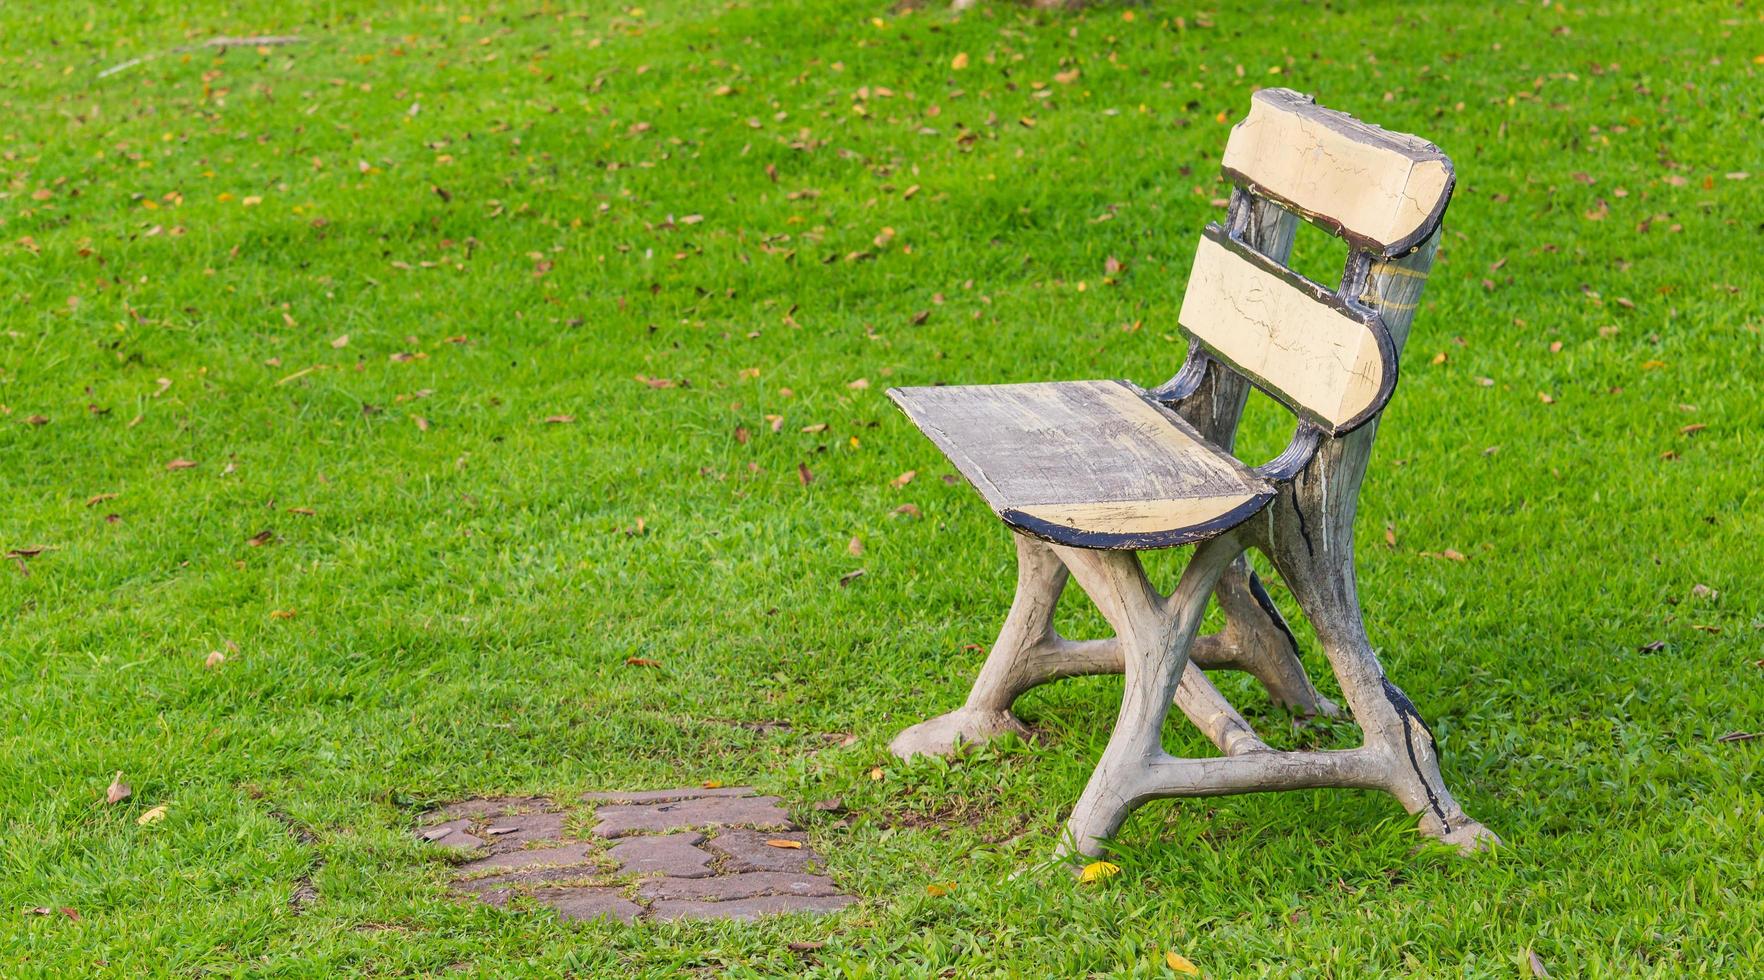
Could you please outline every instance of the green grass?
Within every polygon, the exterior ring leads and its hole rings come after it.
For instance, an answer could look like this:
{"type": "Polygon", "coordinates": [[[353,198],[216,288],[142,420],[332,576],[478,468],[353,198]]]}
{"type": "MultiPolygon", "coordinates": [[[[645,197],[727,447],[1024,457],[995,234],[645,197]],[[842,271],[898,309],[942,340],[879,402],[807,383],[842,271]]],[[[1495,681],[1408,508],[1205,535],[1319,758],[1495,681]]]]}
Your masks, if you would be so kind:
{"type": "MultiPolygon", "coordinates": [[[[0,567],[0,972],[10,976],[187,974],[768,975],[1160,975],[1173,948],[1214,976],[1521,975],[1529,947],[1559,976],[1747,976],[1764,970],[1762,741],[1716,742],[1724,732],[1764,730],[1760,356],[1764,354],[1764,17],[1745,4],[1562,3],[1140,6],[1052,16],[1001,4],[962,16],[835,0],[652,4],[573,15],[548,2],[423,5],[244,0],[229,17],[174,3],[10,5],[0,16],[0,297],[0,549],[46,549],[0,567]],[[1459,192],[1362,499],[1360,575],[1374,643],[1439,733],[1449,785],[1510,847],[1466,861],[1417,848],[1412,824],[1386,796],[1338,791],[1152,804],[1125,827],[1118,876],[1092,887],[1036,874],[1114,719],[1119,679],[1072,680],[1031,693],[1018,707],[1047,737],[949,764],[893,762],[884,745],[899,727],[957,705],[1010,598],[1008,535],[881,393],[890,384],[1168,376],[1182,357],[1173,319],[1198,230],[1218,212],[1217,154],[1257,85],[1288,84],[1390,128],[1426,134],[1456,158],[1459,192]],[[678,785],[746,781],[787,796],[859,907],[836,917],[745,926],[579,927],[450,901],[446,865],[408,835],[426,807],[470,795],[678,785]],[[103,68],[214,35],[299,32],[301,46],[166,54],[100,80],[103,68]],[[848,829],[808,805],[835,795],[852,811],[848,829]],[[288,899],[308,874],[320,897],[299,910],[288,899]],[[104,805],[118,769],[134,797],[104,805]]],[[[1224,685],[1283,744],[1352,745],[1352,726],[1294,734],[1250,685],[1224,685]]],[[[1245,453],[1277,450],[1288,422],[1253,413],[1245,453]]],[[[1171,749],[1199,754],[1205,743],[1173,721],[1171,749]]],[[[1101,629],[1074,600],[1072,630],[1101,629]]]]}

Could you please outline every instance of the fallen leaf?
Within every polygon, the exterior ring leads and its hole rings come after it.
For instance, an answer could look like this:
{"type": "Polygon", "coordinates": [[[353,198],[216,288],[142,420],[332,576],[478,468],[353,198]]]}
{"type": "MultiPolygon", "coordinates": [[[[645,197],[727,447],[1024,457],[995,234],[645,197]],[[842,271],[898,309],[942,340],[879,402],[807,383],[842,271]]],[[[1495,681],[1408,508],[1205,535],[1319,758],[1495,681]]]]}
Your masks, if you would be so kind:
{"type": "Polygon", "coordinates": [[[711,789],[716,789],[721,788],[724,784],[717,780],[704,780],[701,784],[702,788],[711,789]]]}
{"type": "Polygon", "coordinates": [[[1764,733],[1751,733],[1735,730],[1718,737],[1716,740],[1719,743],[1728,743],[1748,741],[1761,738],[1764,738],[1764,733]]]}
{"type": "Polygon", "coordinates": [[[1117,874],[1121,871],[1118,865],[1105,861],[1096,861],[1085,865],[1080,873],[1080,881],[1084,883],[1093,883],[1117,874]]]}
{"type": "Polygon", "coordinates": [[[881,781],[884,777],[884,771],[879,767],[874,767],[869,773],[869,778],[873,781],[881,781]]]}
{"type": "Polygon", "coordinates": [[[118,770],[115,774],[112,782],[109,786],[106,793],[106,803],[113,805],[132,796],[132,786],[122,781],[122,771],[118,770]]]}
{"type": "Polygon", "coordinates": [[[137,819],[137,825],[146,826],[163,820],[166,816],[167,806],[162,804],[153,807],[140,815],[137,819]]]}
{"type": "Polygon", "coordinates": [[[1526,956],[1526,963],[1530,976],[1538,980],[1548,980],[1551,976],[1544,962],[1535,951],[1528,948],[1525,952],[1526,956]]]}
{"type": "Polygon", "coordinates": [[[781,849],[790,849],[794,850],[803,848],[803,843],[794,840],[784,839],[769,839],[764,842],[765,846],[781,849]]]}
{"type": "Polygon", "coordinates": [[[661,662],[652,659],[637,657],[629,657],[624,661],[627,666],[658,668],[661,667],[661,662]]]}
{"type": "Polygon", "coordinates": [[[865,574],[865,570],[861,568],[847,573],[839,578],[838,583],[841,588],[847,587],[853,581],[865,574]]]}
{"type": "Polygon", "coordinates": [[[1691,435],[1706,429],[1708,425],[1701,423],[1694,423],[1682,427],[1678,432],[1682,435],[1691,435]]]}
{"type": "Polygon", "coordinates": [[[1540,391],[1537,394],[1540,401],[1544,404],[1549,405],[1555,403],[1555,399],[1550,395],[1544,392],[1540,391]]]}
{"type": "Polygon", "coordinates": [[[226,658],[225,654],[217,650],[209,653],[203,662],[206,669],[214,669],[223,664],[226,658]]]}
{"type": "Polygon", "coordinates": [[[1657,640],[1646,644],[1637,649],[1640,652],[1645,652],[1649,653],[1658,652],[1666,648],[1666,642],[1661,640],[1657,640]]]}
{"type": "Polygon", "coordinates": [[[1172,970],[1183,975],[1196,976],[1200,974],[1198,967],[1185,957],[1173,951],[1167,951],[1165,955],[1165,963],[1172,970]]]}
{"type": "Polygon", "coordinates": [[[180,458],[169,461],[165,465],[165,470],[170,471],[181,470],[196,467],[197,463],[187,459],[180,458]]]}
{"type": "Polygon", "coordinates": [[[889,486],[895,489],[899,489],[910,483],[917,475],[915,470],[909,470],[904,472],[889,482],[889,486]]]}
{"type": "Polygon", "coordinates": [[[412,416],[412,421],[420,431],[427,432],[430,427],[430,422],[425,417],[419,416],[412,416]]]}
{"type": "Polygon", "coordinates": [[[297,611],[293,609],[286,609],[284,610],[272,610],[269,614],[270,618],[278,620],[290,620],[296,617],[297,611]]]}
{"type": "Polygon", "coordinates": [[[852,381],[847,384],[848,389],[857,390],[869,389],[870,383],[867,378],[859,378],[852,381]]]}
{"type": "Polygon", "coordinates": [[[272,529],[265,529],[247,539],[247,544],[251,547],[261,547],[269,543],[274,540],[274,535],[272,529]]]}
{"type": "Polygon", "coordinates": [[[826,423],[817,423],[802,427],[801,432],[808,434],[818,434],[826,431],[830,426],[826,423]]]}
{"type": "Polygon", "coordinates": [[[89,497],[86,501],[85,506],[90,507],[101,502],[116,498],[118,493],[100,493],[89,497]]]}
{"type": "Polygon", "coordinates": [[[963,70],[969,66],[969,55],[965,52],[960,52],[953,57],[950,64],[951,69],[958,71],[963,70]]]}
{"type": "Polygon", "coordinates": [[[329,343],[335,349],[341,349],[347,347],[350,341],[350,336],[347,334],[341,334],[329,343]]]}
{"type": "Polygon", "coordinates": [[[859,537],[853,536],[848,543],[847,549],[849,554],[855,557],[863,555],[864,549],[864,545],[859,537]]]}
{"type": "Polygon", "coordinates": [[[815,476],[805,463],[799,463],[798,468],[798,475],[800,483],[804,486],[811,484],[815,478],[815,476]]]}
{"type": "Polygon", "coordinates": [[[575,416],[566,414],[549,415],[542,420],[547,424],[568,424],[576,422],[575,416]]]}
{"type": "Polygon", "coordinates": [[[914,519],[920,518],[922,514],[919,508],[915,505],[908,503],[895,508],[891,513],[914,519]]]}
{"type": "Polygon", "coordinates": [[[71,907],[60,907],[61,914],[70,920],[76,922],[81,921],[81,914],[75,909],[71,907]]]}
{"type": "Polygon", "coordinates": [[[45,425],[50,421],[47,417],[40,415],[34,414],[27,417],[23,420],[26,424],[33,426],[40,426],[45,425]]]}
{"type": "Polygon", "coordinates": [[[955,887],[954,883],[945,884],[937,883],[926,884],[926,893],[932,897],[941,897],[951,893],[955,887]]]}
{"type": "Polygon", "coordinates": [[[1441,553],[1441,557],[1452,561],[1463,562],[1467,560],[1466,556],[1454,549],[1446,548],[1441,553]]]}

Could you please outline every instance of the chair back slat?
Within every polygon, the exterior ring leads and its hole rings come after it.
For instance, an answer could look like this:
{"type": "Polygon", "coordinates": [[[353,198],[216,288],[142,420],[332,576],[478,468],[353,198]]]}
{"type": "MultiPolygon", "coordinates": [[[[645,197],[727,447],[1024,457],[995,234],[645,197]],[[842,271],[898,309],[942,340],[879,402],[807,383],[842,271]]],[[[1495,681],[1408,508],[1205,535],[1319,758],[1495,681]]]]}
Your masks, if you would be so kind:
{"type": "Polygon", "coordinates": [[[1383,406],[1395,384],[1397,357],[1389,335],[1372,310],[1348,304],[1333,293],[1233,239],[1219,225],[1211,225],[1202,236],[1178,318],[1180,325],[1215,357],[1329,432],[1346,432],[1366,420],[1383,406]]]}
{"type": "Polygon", "coordinates": [[[1453,190],[1454,176],[1450,161],[1436,146],[1417,137],[1391,132],[1315,104],[1311,97],[1288,89],[1264,89],[1253,94],[1250,114],[1233,128],[1221,165],[1227,177],[1251,193],[1276,201],[1304,218],[1339,234],[1357,247],[1383,257],[1406,254],[1427,239],[1438,223],[1453,190]]]}

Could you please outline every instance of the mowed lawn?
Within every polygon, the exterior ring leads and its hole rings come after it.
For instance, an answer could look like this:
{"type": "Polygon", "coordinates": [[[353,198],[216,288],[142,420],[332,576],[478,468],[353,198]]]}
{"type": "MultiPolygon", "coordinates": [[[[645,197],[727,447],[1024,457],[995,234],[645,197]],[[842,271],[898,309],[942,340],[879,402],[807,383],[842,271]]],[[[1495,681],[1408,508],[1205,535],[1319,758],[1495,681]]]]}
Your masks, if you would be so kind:
{"type": "MultiPolygon", "coordinates": [[[[1751,5],[1620,2],[1139,5],[1048,15],[1001,3],[962,15],[844,0],[614,4],[239,2],[226,14],[179,3],[79,3],[10,4],[0,16],[0,317],[0,975],[95,975],[1165,975],[1174,950],[1212,976],[1526,976],[1531,952],[1556,976],[1749,976],[1764,970],[1762,738],[1764,730],[1764,204],[1764,19],[1751,5]],[[900,727],[959,705],[1009,602],[1015,571],[1007,532],[882,394],[889,385],[1168,376],[1183,356],[1175,316],[1199,229],[1222,212],[1217,156],[1257,86],[1283,85],[1446,149],[1460,176],[1442,247],[1361,500],[1359,569],[1370,631],[1388,669],[1434,724],[1450,786],[1509,846],[1468,860],[1424,847],[1396,803],[1371,792],[1318,792],[1152,803],[1123,829],[1114,877],[1089,885],[1040,869],[1114,721],[1119,678],[1067,680],[1018,704],[1042,736],[947,763],[897,764],[885,744],[900,727]],[[455,902],[445,862],[410,836],[425,810],[467,796],[689,785],[709,779],[783,794],[858,906],[826,919],[622,928],[455,902]],[[294,46],[205,48],[210,36],[296,33],[294,46]],[[104,802],[118,771],[133,795],[104,802]]],[[[1244,679],[1221,684],[1280,746],[1353,746],[1352,724],[1294,726],[1244,679]]],[[[1257,404],[1240,449],[1270,457],[1291,423],[1257,404]]],[[[1097,635],[1101,621],[1076,592],[1062,613],[1071,634],[1097,635]]],[[[1171,750],[1202,755],[1207,745],[1177,718],[1171,750]]],[[[1301,238],[1300,258],[1327,276],[1332,253],[1301,238]]]]}

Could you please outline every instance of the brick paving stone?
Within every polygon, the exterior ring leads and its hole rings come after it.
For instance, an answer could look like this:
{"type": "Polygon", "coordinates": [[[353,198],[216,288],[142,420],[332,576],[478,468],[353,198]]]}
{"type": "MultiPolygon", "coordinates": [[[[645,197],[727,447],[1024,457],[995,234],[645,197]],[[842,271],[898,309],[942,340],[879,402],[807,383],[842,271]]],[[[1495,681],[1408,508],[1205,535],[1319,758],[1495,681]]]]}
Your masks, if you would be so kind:
{"type": "Polygon", "coordinates": [[[468,832],[473,822],[469,819],[460,819],[445,823],[418,829],[416,836],[425,842],[452,849],[470,850],[485,845],[485,841],[468,832]]]}
{"type": "Polygon", "coordinates": [[[596,879],[604,873],[592,864],[518,871],[497,875],[452,881],[449,886],[454,891],[473,894],[480,894],[493,890],[517,890],[523,886],[550,885],[560,883],[583,883],[587,879],[596,879]]]}
{"type": "Polygon", "coordinates": [[[551,889],[533,893],[532,897],[537,901],[555,908],[564,919],[579,921],[610,917],[629,924],[643,911],[642,907],[624,897],[621,889],[612,887],[551,889]]]}
{"type": "Polygon", "coordinates": [[[857,900],[849,896],[810,896],[773,895],[714,902],[685,900],[661,900],[652,905],[647,918],[658,921],[670,921],[678,919],[712,919],[738,921],[750,921],[767,914],[799,912],[821,913],[841,910],[857,900]]]}
{"type": "Polygon", "coordinates": [[[779,832],[759,832],[743,829],[732,829],[723,831],[704,845],[725,858],[723,865],[727,871],[738,872],[770,871],[799,873],[807,870],[810,864],[821,864],[821,858],[806,843],[806,834],[797,831],[779,832]],[[778,848],[767,845],[766,840],[791,840],[805,845],[801,849],[778,848]]]}
{"type": "Polygon", "coordinates": [[[498,851],[516,848],[533,841],[556,841],[564,838],[563,824],[567,814],[559,812],[538,812],[513,816],[493,816],[486,820],[482,833],[498,851]]]}
{"type": "Polygon", "coordinates": [[[754,872],[695,879],[666,877],[647,880],[639,886],[638,896],[646,900],[677,900],[722,901],[768,895],[789,895],[811,897],[825,897],[838,895],[837,885],[828,877],[778,872],[754,872]]]}
{"type": "Polygon", "coordinates": [[[696,878],[707,877],[713,873],[710,867],[711,855],[695,846],[704,840],[703,834],[689,832],[658,836],[638,836],[626,838],[609,849],[609,855],[619,863],[621,871],[641,875],[659,874],[674,878],[696,878]]]}
{"type": "Polygon", "coordinates": [[[460,865],[458,870],[463,873],[500,869],[517,869],[541,866],[578,865],[589,862],[589,844],[572,844],[558,847],[509,851],[492,855],[460,865]]]}
{"type": "Polygon", "coordinates": [[[644,804],[673,802],[691,799],[752,796],[756,793],[751,786],[709,788],[689,787],[674,789],[627,792],[621,791],[591,792],[582,794],[580,798],[585,801],[594,802],[644,804]]]}
{"type": "Polygon", "coordinates": [[[450,819],[459,818],[483,818],[512,813],[532,812],[555,809],[550,800],[542,797],[503,797],[466,800],[450,804],[440,809],[438,813],[450,819]]]}
{"type": "Polygon", "coordinates": [[[636,832],[664,832],[702,826],[749,826],[783,830],[791,825],[777,797],[717,797],[647,805],[604,805],[595,810],[599,821],[592,832],[598,837],[617,837],[636,832]]]}

